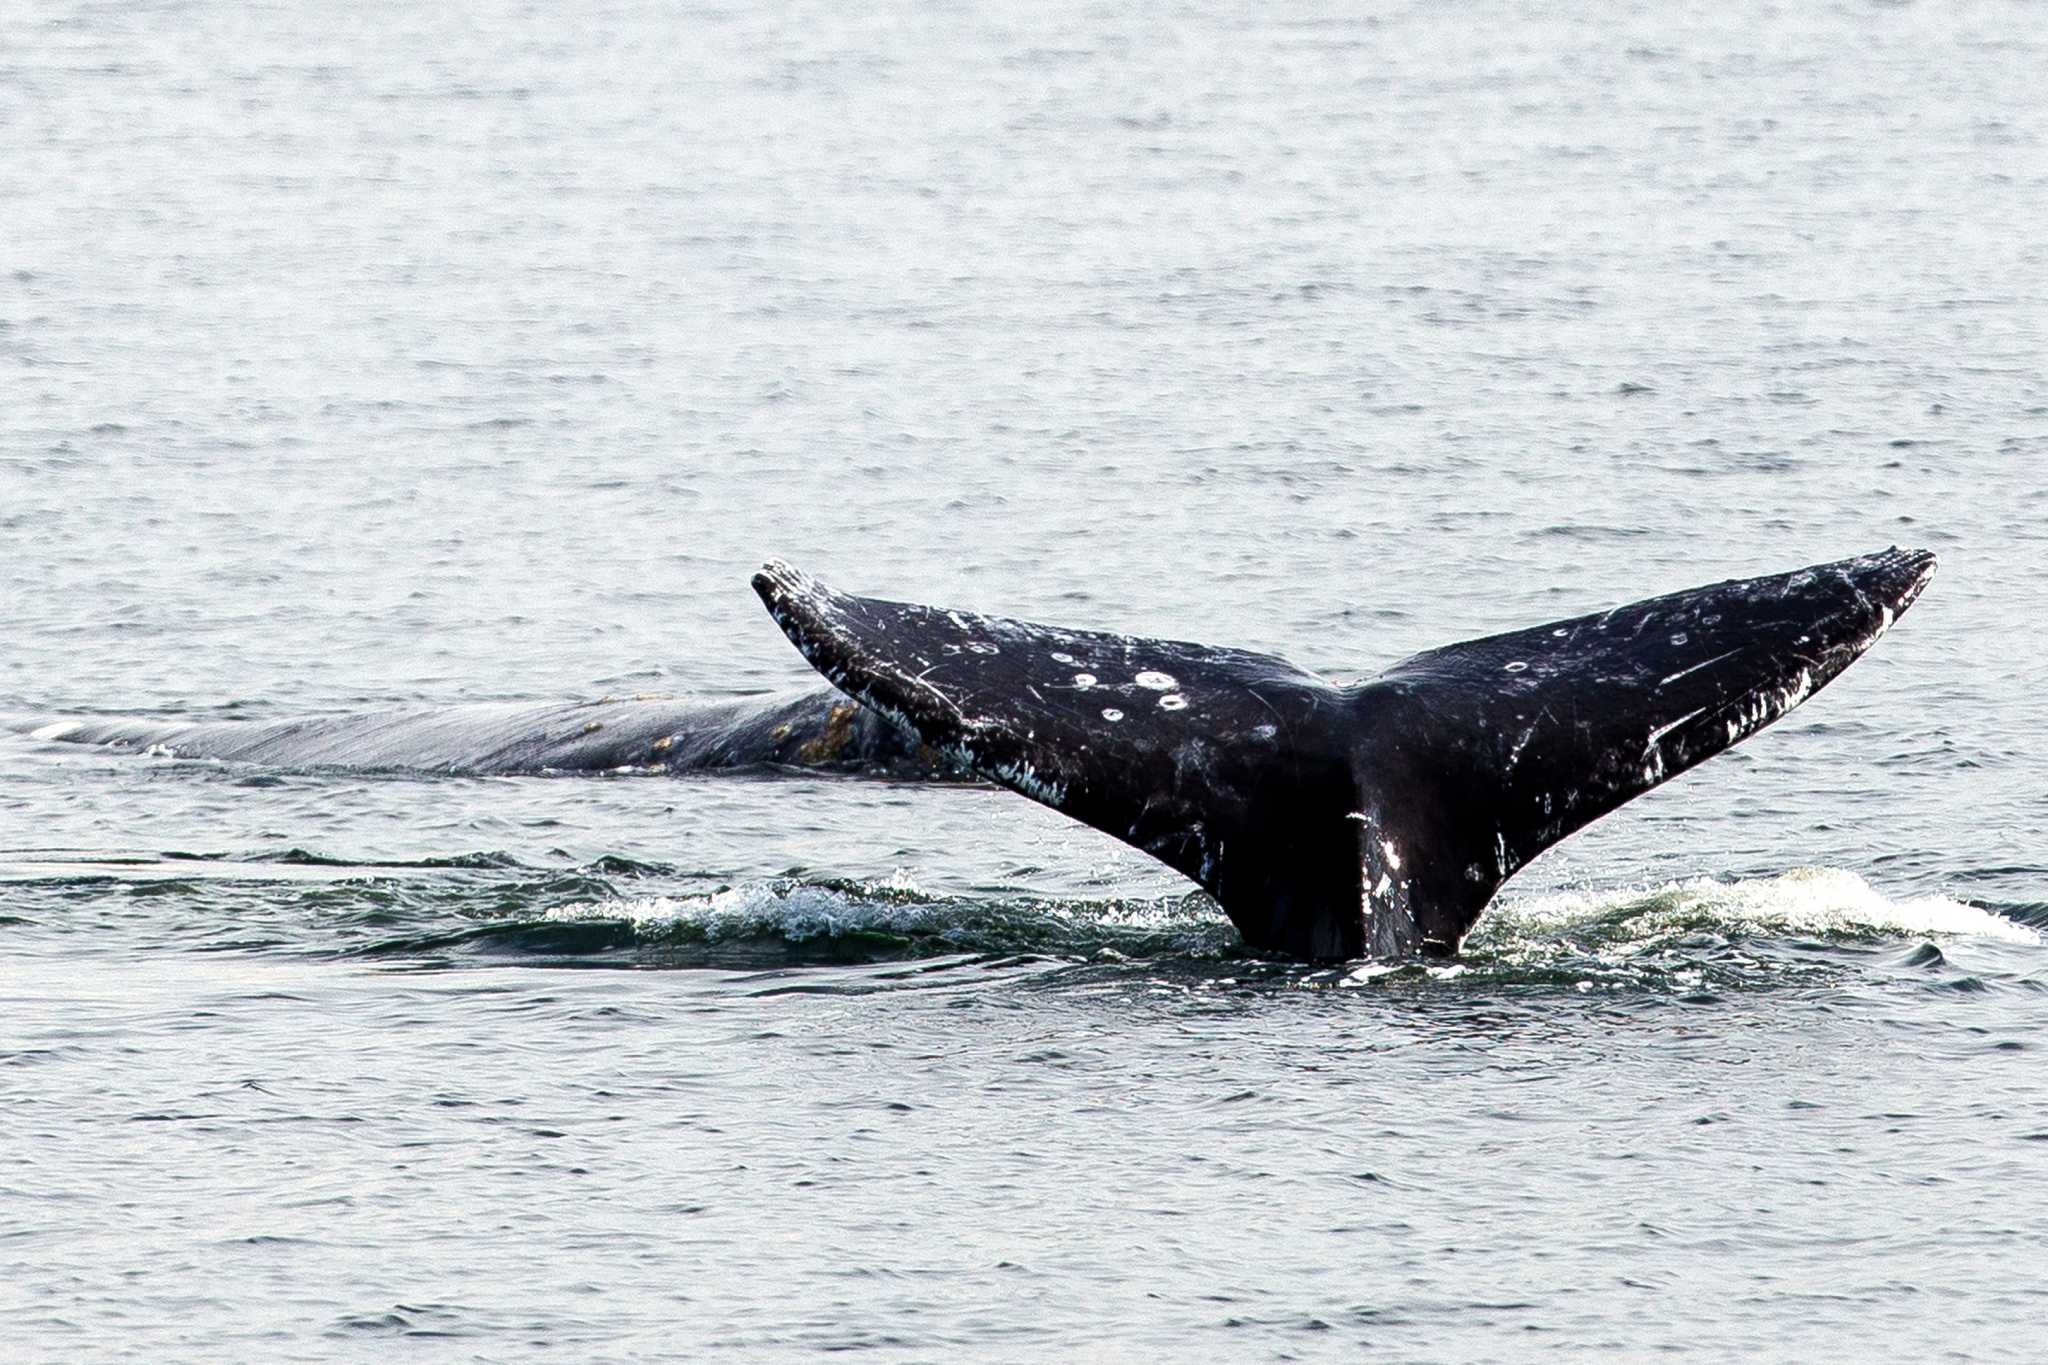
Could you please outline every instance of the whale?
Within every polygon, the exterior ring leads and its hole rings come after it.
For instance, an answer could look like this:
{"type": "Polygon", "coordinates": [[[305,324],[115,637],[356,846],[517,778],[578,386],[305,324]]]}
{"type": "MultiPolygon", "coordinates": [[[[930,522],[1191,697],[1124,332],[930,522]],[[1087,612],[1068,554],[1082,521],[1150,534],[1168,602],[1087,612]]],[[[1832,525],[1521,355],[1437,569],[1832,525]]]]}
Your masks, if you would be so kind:
{"type": "Polygon", "coordinates": [[[1313,961],[1453,955],[1501,886],[1538,854],[1605,814],[1776,722],[1860,658],[1918,597],[1937,567],[1931,552],[1898,548],[1785,573],[1718,583],[1422,652],[1342,686],[1267,653],[1086,630],[842,593],[780,560],[767,563],[752,581],[770,615],[829,686],[710,700],[649,696],[552,703],[488,703],[266,720],[0,714],[0,727],[40,740],[291,769],[487,775],[794,771],[1003,786],[1124,841],[1191,879],[1219,903],[1251,950],[1313,961]]]}
{"type": "Polygon", "coordinates": [[[1937,567],[1931,552],[1897,548],[1784,573],[1722,582],[1424,651],[1342,686],[1268,654],[1182,641],[1136,637],[843,593],[779,559],[765,564],[752,583],[775,622],[828,682],[950,763],[1126,842],[1194,881],[1217,901],[1251,949],[1312,961],[1452,956],[1506,881],[1546,849],[1602,816],[1773,724],[1830,682],[1881,638],[1921,593],[1937,567]]]}

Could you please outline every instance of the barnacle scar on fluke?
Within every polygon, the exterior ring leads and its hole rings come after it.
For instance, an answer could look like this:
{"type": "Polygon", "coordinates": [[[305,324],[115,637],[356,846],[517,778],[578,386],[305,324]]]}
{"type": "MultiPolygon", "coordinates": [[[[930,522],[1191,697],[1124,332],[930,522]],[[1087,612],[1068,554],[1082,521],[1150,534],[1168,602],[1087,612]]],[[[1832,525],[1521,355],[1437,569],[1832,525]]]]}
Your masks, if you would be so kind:
{"type": "Polygon", "coordinates": [[[1252,947],[1315,960],[1452,954],[1502,884],[1536,855],[1602,815],[1769,725],[1831,680],[1880,638],[1935,572],[1931,552],[1895,549],[1778,575],[1730,581],[1416,654],[1353,686],[1336,686],[1274,657],[1228,648],[1085,631],[839,593],[780,561],[765,565],[753,584],[783,631],[830,682],[966,768],[1126,841],[1195,880],[1216,898],[1252,947]]]}

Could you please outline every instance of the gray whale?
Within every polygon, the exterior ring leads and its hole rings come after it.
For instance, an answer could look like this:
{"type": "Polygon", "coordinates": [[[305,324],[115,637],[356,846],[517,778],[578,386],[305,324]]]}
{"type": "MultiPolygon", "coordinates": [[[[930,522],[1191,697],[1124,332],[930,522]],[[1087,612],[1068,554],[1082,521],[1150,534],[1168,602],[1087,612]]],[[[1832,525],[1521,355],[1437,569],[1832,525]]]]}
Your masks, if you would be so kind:
{"type": "Polygon", "coordinates": [[[549,705],[497,704],[261,722],[8,716],[0,725],[39,738],[280,767],[502,774],[786,768],[1000,784],[1125,841],[1196,881],[1220,903],[1251,948],[1312,960],[1452,954],[1505,881],[1540,852],[1618,806],[1770,725],[1830,681],[1883,635],[1933,576],[1932,553],[1896,549],[1783,574],[1725,582],[1416,654],[1353,686],[1337,686],[1272,656],[1210,645],[1100,633],[839,593],[780,561],[765,565],[753,583],[775,621],[834,687],[712,702],[647,697],[549,705]]]}

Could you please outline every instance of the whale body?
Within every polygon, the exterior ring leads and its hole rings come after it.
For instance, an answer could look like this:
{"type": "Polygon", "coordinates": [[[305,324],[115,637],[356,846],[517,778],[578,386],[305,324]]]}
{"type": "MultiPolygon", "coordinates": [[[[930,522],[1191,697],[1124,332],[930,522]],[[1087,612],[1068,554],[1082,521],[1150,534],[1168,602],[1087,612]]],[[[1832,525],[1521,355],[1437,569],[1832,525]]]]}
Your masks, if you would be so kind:
{"type": "Polygon", "coordinates": [[[1932,553],[1897,549],[1782,574],[1725,582],[1419,653],[1351,686],[1338,686],[1270,655],[1204,644],[1110,634],[840,593],[780,561],[766,564],[753,583],[773,618],[832,687],[704,703],[654,696],[556,704],[507,703],[258,722],[0,715],[0,726],[43,739],[289,768],[523,774],[788,768],[1002,785],[1127,842],[1189,877],[1216,898],[1251,948],[1312,960],[1453,954],[1501,885],[1533,857],[1597,818],[1773,723],[1829,682],[1887,631],[1935,572],[1932,553]]]}

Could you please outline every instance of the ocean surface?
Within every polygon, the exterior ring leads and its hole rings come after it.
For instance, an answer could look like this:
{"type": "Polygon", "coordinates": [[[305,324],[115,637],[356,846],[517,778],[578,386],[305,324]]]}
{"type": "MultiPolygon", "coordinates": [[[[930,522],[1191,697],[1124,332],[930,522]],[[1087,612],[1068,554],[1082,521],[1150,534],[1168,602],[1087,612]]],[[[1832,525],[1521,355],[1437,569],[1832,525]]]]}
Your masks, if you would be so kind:
{"type": "Polygon", "coordinates": [[[1331,675],[1363,674],[1425,646],[1901,543],[1939,552],[1941,575],[1873,654],[1781,724],[1573,838],[1514,878],[1456,964],[1311,968],[1249,957],[1214,904],[1143,855],[1004,791],[803,776],[474,778],[278,771],[0,738],[0,1355],[8,1360],[443,1359],[1297,1359],[2039,1359],[2048,1306],[2048,428],[2048,9],[2020,3],[1633,5],[668,5],[23,3],[0,12],[0,711],[259,718],[653,691],[727,698],[814,680],[746,586],[770,554],[854,592],[1271,651],[1331,675]]]}

